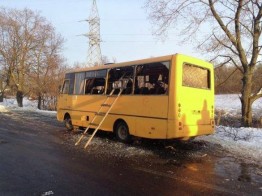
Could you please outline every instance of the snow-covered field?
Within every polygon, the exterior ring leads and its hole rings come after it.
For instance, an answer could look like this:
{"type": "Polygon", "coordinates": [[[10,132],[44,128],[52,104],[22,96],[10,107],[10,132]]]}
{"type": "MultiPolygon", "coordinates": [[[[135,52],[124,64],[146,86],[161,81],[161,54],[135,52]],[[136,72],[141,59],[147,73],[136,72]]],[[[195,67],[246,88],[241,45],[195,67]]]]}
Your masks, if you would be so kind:
{"type": "MultiPolygon", "coordinates": [[[[249,162],[255,163],[261,165],[262,165],[262,128],[239,128],[220,126],[216,126],[216,133],[212,135],[206,136],[197,137],[196,141],[197,140],[205,141],[220,145],[226,150],[233,154],[236,157],[247,160],[249,162]]],[[[217,110],[223,110],[225,116],[240,116],[240,109],[241,105],[239,100],[238,95],[216,95],[216,100],[215,102],[217,110]]],[[[24,107],[22,108],[17,107],[16,99],[4,99],[4,103],[0,103],[0,112],[7,112],[10,110],[31,110],[39,112],[48,113],[56,113],[53,111],[42,111],[37,109],[37,104],[35,101],[31,101],[27,99],[24,99],[24,107]]],[[[256,101],[253,105],[253,113],[256,118],[262,118],[262,99],[256,101]]]]}
{"type": "MultiPolygon", "coordinates": [[[[241,103],[239,97],[239,95],[234,94],[230,94],[228,95],[216,95],[215,100],[215,105],[216,109],[220,110],[224,110],[228,115],[240,115],[241,103]]],[[[255,101],[252,106],[253,114],[256,118],[261,118],[262,116],[262,99],[259,99],[255,101]]]]}

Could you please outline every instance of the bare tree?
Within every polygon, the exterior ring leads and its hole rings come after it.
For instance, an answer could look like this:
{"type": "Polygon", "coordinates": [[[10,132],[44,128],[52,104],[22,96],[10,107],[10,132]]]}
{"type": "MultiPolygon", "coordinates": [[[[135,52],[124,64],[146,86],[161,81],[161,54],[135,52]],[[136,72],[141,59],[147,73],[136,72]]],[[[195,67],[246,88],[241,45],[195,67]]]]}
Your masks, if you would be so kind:
{"type": "Polygon", "coordinates": [[[23,97],[31,91],[32,91],[32,86],[37,86],[37,91],[42,94],[46,79],[44,76],[49,74],[51,69],[50,60],[55,58],[59,59],[59,53],[63,40],[60,35],[56,35],[52,26],[45,18],[41,17],[38,13],[28,9],[19,10],[15,9],[8,9],[0,8],[0,59],[3,64],[9,79],[9,84],[12,83],[16,89],[16,96],[19,108],[23,106],[23,97]],[[32,82],[32,73],[39,74],[34,82],[32,82]]]}
{"type": "Polygon", "coordinates": [[[42,24],[42,31],[38,33],[37,37],[38,43],[36,47],[31,52],[31,59],[33,62],[31,66],[30,72],[28,73],[30,84],[30,88],[32,92],[37,95],[38,99],[38,109],[42,109],[42,103],[44,95],[52,94],[50,90],[53,84],[54,87],[58,81],[55,81],[55,74],[58,74],[59,67],[63,65],[63,59],[61,59],[59,53],[62,49],[63,39],[60,35],[55,33],[54,28],[49,24],[42,24]]]}
{"type": "Polygon", "coordinates": [[[10,80],[12,80],[17,90],[16,96],[17,98],[18,106],[23,107],[23,97],[26,90],[25,85],[26,73],[29,69],[27,61],[29,52],[34,46],[34,40],[32,35],[37,28],[37,24],[40,18],[30,11],[26,9],[22,11],[14,10],[9,10],[2,8],[0,11],[0,23],[1,21],[0,30],[1,35],[0,40],[0,52],[2,60],[7,65],[8,73],[10,76],[10,80]]]}
{"type": "Polygon", "coordinates": [[[0,78],[0,102],[3,102],[4,94],[3,80],[0,78]]]}
{"type": "Polygon", "coordinates": [[[3,102],[4,94],[7,87],[8,79],[8,75],[6,71],[4,66],[0,66],[0,102],[3,102]]]}
{"type": "Polygon", "coordinates": [[[198,49],[200,49],[207,54],[212,62],[219,65],[230,64],[242,73],[242,82],[241,95],[240,99],[242,104],[242,122],[244,126],[250,126],[252,123],[252,103],[262,96],[261,90],[262,84],[260,83],[256,91],[252,93],[252,87],[254,80],[255,67],[259,64],[259,57],[261,54],[261,32],[262,2],[258,0],[234,0],[230,1],[226,0],[158,0],[147,0],[146,7],[149,11],[149,17],[156,25],[157,29],[155,30],[156,34],[161,35],[173,28],[179,31],[181,38],[193,41],[198,49]]]}

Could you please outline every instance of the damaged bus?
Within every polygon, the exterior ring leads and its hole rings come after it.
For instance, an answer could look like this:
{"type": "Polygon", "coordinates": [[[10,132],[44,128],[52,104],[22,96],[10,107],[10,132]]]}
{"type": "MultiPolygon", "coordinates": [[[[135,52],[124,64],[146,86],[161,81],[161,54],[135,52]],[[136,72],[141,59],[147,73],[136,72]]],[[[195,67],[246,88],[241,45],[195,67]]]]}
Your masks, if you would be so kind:
{"type": "Polygon", "coordinates": [[[213,65],[202,60],[181,54],[174,54],[174,55],[106,65],[80,69],[66,73],[64,81],[58,101],[57,110],[57,120],[65,122],[67,129],[71,130],[74,128],[82,127],[99,128],[99,130],[114,132],[119,140],[123,142],[129,142],[132,136],[155,139],[172,139],[176,138],[185,139],[201,135],[212,134],[214,130],[215,123],[214,118],[214,74],[213,65]]]}

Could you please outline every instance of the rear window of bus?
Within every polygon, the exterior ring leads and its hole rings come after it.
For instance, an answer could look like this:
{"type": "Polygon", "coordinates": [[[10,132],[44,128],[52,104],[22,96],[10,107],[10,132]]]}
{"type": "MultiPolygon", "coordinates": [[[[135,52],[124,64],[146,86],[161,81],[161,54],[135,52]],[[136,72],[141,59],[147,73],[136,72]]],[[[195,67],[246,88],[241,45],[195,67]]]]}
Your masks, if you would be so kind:
{"type": "Polygon", "coordinates": [[[210,71],[206,68],[201,67],[194,65],[186,63],[184,64],[183,65],[183,76],[182,85],[186,87],[189,87],[203,89],[210,89],[210,71]]]}

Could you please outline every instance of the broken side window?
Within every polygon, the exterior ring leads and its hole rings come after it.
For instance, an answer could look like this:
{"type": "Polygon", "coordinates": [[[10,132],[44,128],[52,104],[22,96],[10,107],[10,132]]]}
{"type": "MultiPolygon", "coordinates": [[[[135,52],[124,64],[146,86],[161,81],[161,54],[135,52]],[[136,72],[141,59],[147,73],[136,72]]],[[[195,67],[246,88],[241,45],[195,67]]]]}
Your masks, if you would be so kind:
{"type": "Polygon", "coordinates": [[[122,94],[132,94],[133,90],[133,83],[134,67],[132,66],[127,66],[129,67],[124,67],[114,68],[109,71],[109,76],[108,83],[107,94],[111,94],[109,93],[115,88],[114,94],[116,94],[119,92],[119,88],[124,88],[122,94]]]}
{"type": "Polygon", "coordinates": [[[99,70],[95,71],[92,71],[86,72],[85,89],[85,94],[104,94],[106,79],[107,70],[99,70]]]}
{"type": "Polygon", "coordinates": [[[145,64],[136,66],[135,88],[134,94],[150,95],[156,95],[167,94],[168,90],[169,76],[169,72],[170,62],[166,61],[168,62],[161,62],[145,64]]]}

